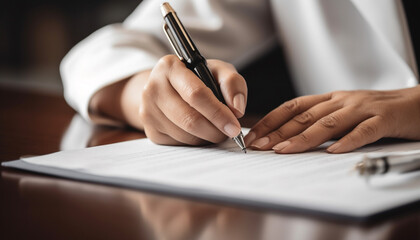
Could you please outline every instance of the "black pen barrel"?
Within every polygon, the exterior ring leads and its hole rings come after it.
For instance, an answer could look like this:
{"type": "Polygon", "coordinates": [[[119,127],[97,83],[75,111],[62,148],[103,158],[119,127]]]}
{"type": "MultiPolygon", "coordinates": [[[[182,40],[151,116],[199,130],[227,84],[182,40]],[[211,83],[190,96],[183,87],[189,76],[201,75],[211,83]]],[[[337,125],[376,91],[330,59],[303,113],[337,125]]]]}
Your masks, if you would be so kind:
{"type": "Polygon", "coordinates": [[[171,13],[165,16],[165,21],[171,31],[173,36],[182,58],[182,60],[190,70],[191,70],[203,81],[206,86],[210,88],[219,101],[226,104],[222,94],[218,83],[207,66],[205,58],[203,57],[195,46],[190,37],[183,27],[181,22],[176,20],[176,16],[171,13]]]}
{"type": "Polygon", "coordinates": [[[226,105],[226,103],[223,96],[219,85],[216,81],[213,75],[210,71],[206,65],[205,60],[195,66],[194,66],[193,70],[198,77],[203,81],[206,86],[210,88],[219,101],[226,105]]]}
{"type": "Polygon", "coordinates": [[[177,45],[179,46],[180,52],[180,53],[185,61],[187,61],[191,62],[193,57],[192,54],[193,52],[197,52],[197,50],[189,35],[182,24],[178,19],[175,13],[171,13],[167,15],[166,15],[164,19],[164,20],[171,31],[173,35],[177,45]]]}

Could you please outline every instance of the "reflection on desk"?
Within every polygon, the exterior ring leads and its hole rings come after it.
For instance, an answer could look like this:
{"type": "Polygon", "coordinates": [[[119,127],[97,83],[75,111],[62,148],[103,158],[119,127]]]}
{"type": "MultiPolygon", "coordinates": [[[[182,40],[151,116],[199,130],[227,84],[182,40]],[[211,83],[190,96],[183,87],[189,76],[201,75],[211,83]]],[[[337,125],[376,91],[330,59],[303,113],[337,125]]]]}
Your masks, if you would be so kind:
{"type": "Polygon", "coordinates": [[[147,193],[131,190],[80,182],[6,171],[1,173],[6,189],[17,185],[18,191],[8,195],[6,201],[8,214],[14,213],[14,218],[9,220],[15,235],[23,238],[46,239],[134,239],[320,239],[397,239],[414,239],[412,234],[420,235],[412,228],[420,223],[419,216],[415,214],[398,218],[367,226],[324,219],[320,219],[299,215],[263,212],[184,199],[147,193]],[[19,199],[19,206],[12,201],[19,199]]]}
{"type": "Polygon", "coordinates": [[[63,135],[60,146],[60,150],[71,150],[114,143],[124,141],[132,140],[136,139],[145,138],[146,136],[143,132],[137,131],[133,129],[127,128],[122,128],[101,126],[97,126],[87,122],[79,114],[75,114],[72,119],[67,129],[63,135]]]}

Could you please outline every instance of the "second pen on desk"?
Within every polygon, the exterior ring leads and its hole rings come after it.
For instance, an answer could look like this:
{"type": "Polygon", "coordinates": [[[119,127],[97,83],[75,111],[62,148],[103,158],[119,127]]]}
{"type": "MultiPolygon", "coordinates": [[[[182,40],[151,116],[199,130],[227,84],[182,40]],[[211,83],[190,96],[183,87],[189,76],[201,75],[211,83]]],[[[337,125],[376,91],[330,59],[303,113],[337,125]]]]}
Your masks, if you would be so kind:
{"type": "MultiPolygon", "coordinates": [[[[165,21],[163,28],[167,37],[180,60],[203,81],[206,86],[210,88],[219,101],[226,105],[226,103],[224,99],[219,86],[207,66],[205,58],[200,53],[196,47],[180,21],[172,7],[166,2],[161,5],[162,14],[165,21]]],[[[246,150],[242,130],[237,137],[232,138],[238,145],[245,154],[246,150]]]]}
{"type": "Polygon", "coordinates": [[[365,156],[364,159],[356,164],[355,168],[361,176],[365,176],[367,179],[372,176],[377,175],[381,175],[389,173],[406,173],[416,171],[420,171],[420,152],[417,151],[413,153],[412,152],[406,153],[391,154],[377,157],[373,157],[365,156]]]}

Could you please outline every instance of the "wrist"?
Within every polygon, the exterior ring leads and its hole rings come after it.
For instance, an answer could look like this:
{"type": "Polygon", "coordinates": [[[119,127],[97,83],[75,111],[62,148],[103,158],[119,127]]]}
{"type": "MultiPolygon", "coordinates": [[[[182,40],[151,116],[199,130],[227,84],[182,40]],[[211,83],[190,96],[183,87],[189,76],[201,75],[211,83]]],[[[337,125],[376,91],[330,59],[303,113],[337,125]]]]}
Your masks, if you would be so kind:
{"type": "Polygon", "coordinates": [[[143,131],[143,126],[139,120],[138,114],[141,97],[142,92],[150,71],[143,71],[123,80],[117,82],[103,88],[93,95],[89,104],[89,112],[93,122],[99,124],[106,124],[110,122],[116,122],[130,125],[143,131]]]}

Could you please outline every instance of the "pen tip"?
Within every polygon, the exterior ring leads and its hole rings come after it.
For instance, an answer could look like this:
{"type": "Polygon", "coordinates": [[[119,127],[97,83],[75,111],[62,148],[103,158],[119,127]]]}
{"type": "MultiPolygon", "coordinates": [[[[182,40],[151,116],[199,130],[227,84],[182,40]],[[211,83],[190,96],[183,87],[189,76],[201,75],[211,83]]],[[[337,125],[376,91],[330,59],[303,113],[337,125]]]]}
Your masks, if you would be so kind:
{"type": "Polygon", "coordinates": [[[247,151],[246,148],[243,148],[242,150],[246,155],[247,151]]]}

